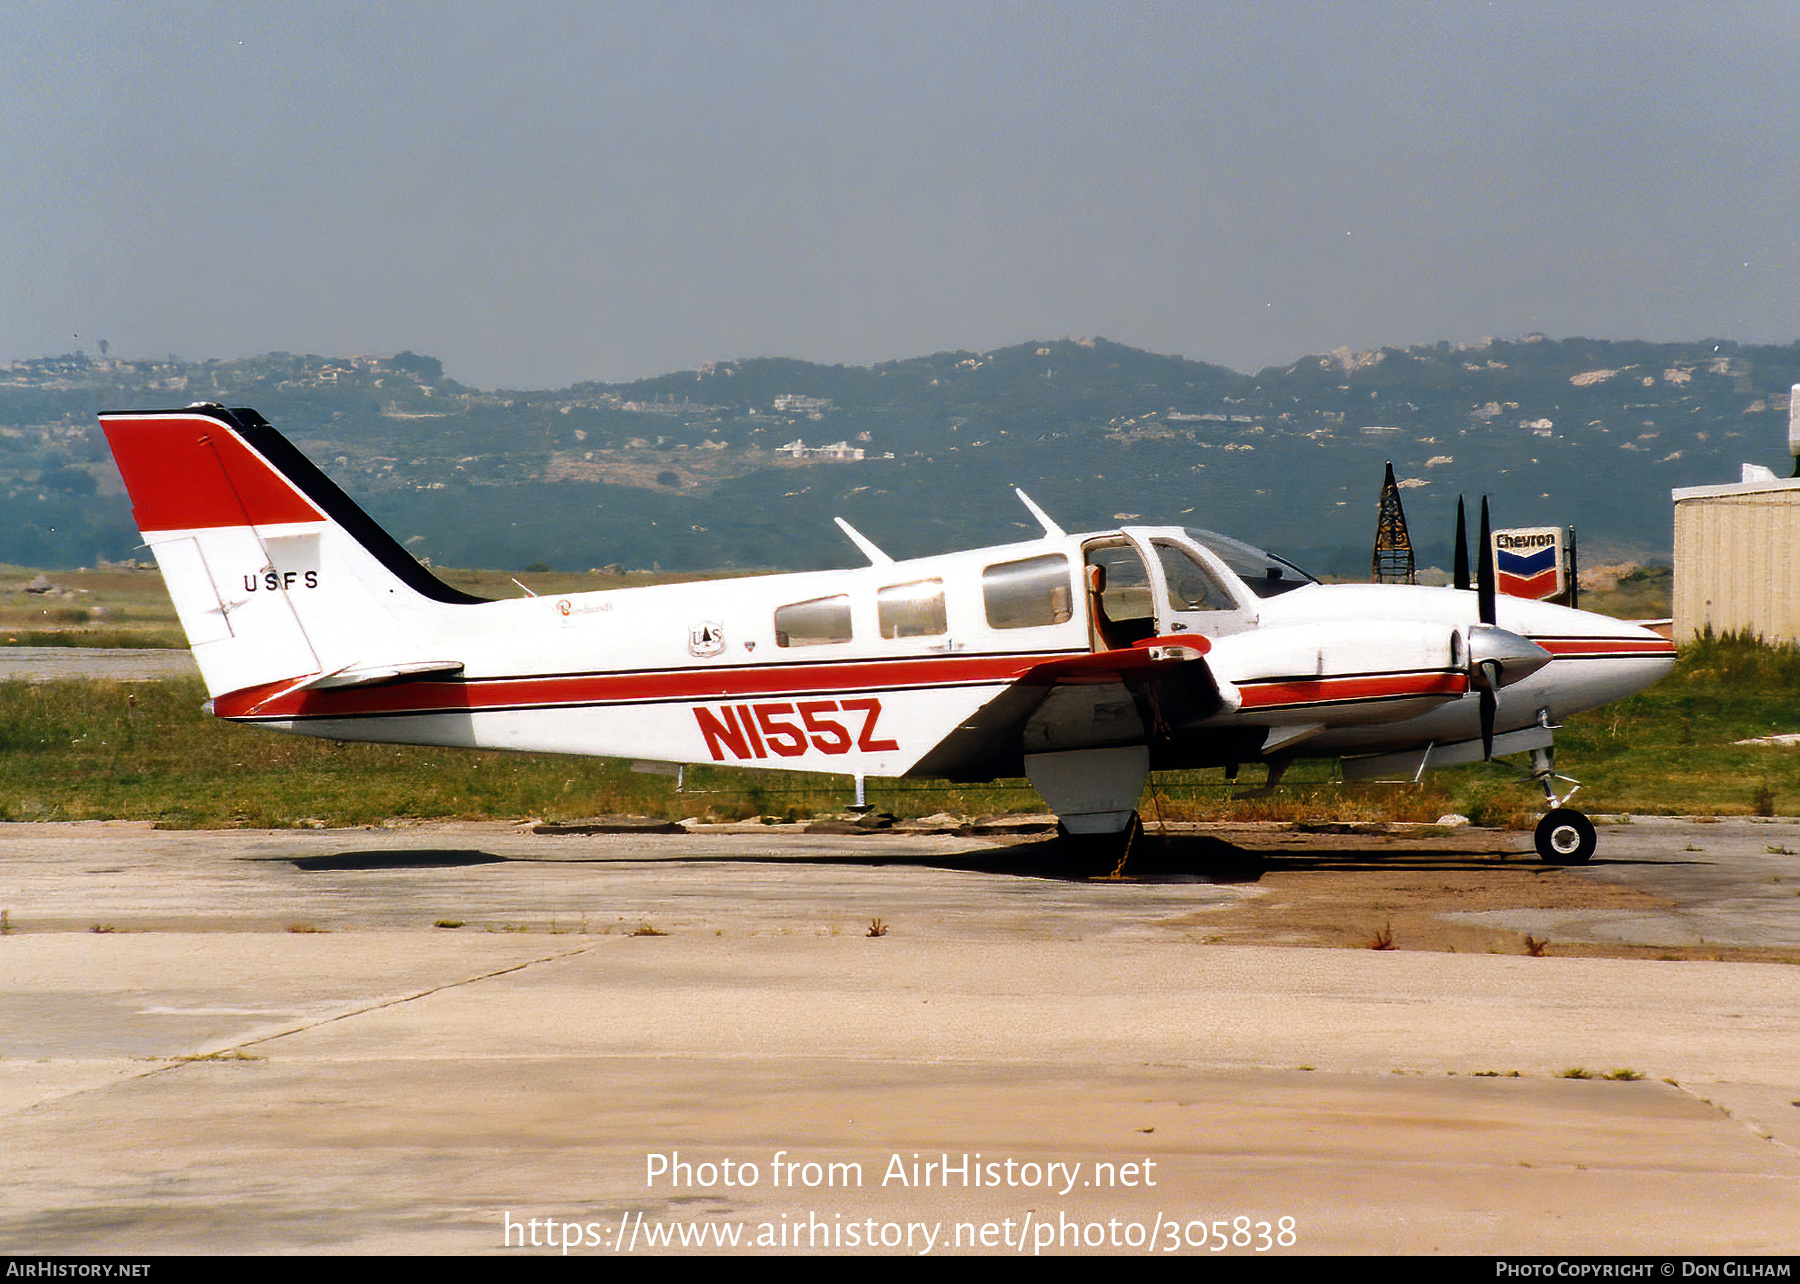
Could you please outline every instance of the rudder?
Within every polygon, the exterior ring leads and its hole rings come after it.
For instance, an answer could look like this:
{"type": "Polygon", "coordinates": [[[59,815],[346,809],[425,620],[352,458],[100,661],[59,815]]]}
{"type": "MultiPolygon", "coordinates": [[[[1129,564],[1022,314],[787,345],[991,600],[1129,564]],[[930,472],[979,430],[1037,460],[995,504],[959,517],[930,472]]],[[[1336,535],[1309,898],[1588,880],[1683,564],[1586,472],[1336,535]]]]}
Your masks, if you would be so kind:
{"type": "Polygon", "coordinates": [[[204,404],[177,411],[106,412],[100,418],[130,496],[139,529],[155,556],[211,696],[329,673],[357,664],[406,658],[417,650],[423,618],[448,605],[482,602],[437,580],[255,411],[204,404]]]}

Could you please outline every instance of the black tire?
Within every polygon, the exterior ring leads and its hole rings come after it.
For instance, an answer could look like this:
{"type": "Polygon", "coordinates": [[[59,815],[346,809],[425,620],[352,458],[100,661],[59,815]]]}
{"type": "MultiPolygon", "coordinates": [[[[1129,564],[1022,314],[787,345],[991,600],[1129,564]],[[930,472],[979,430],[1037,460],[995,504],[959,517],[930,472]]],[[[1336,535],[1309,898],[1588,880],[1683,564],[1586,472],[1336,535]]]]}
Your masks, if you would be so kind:
{"type": "Polygon", "coordinates": [[[1597,834],[1592,822],[1581,812],[1567,808],[1556,808],[1547,813],[1535,828],[1534,843],[1538,854],[1545,863],[1555,865],[1575,865],[1588,863],[1597,848],[1597,834]]]}

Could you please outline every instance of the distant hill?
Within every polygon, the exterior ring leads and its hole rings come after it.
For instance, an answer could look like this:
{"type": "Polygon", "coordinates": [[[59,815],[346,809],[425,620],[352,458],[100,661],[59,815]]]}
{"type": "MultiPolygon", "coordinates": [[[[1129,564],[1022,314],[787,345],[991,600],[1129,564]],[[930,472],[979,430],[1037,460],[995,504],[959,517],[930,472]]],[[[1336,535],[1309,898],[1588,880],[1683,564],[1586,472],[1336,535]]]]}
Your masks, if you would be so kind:
{"type": "Polygon", "coordinates": [[[1491,493],[1500,524],[1574,523],[1591,557],[1667,557],[1672,486],[1735,480],[1743,460],[1785,471],[1786,394],[1800,375],[1800,347],[1532,338],[1521,341],[1324,354],[1251,374],[1097,340],[1058,340],[846,368],[764,357],[619,384],[584,383],[556,391],[483,391],[454,382],[430,356],[328,358],[277,353],[231,362],[127,361],[75,354],[0,367],[0,562],[61,567],[132,556],[139,540],[94,415],[100,408],[179,406],[198,399],[257,407],[420,556],[445,565],[667,568],[857,565],[859,557],[829,523],[841,514],[898,557],[1021,538],[1037,529],[1006,487],[1020,484],[1070,530],[1134,521],[1202,525],[1268,545],[1318,569],[1356,574],[1366,568],[1383,461],[1393,460],[1422,562],[1446,565],[1456,493],[1491,493]]]}

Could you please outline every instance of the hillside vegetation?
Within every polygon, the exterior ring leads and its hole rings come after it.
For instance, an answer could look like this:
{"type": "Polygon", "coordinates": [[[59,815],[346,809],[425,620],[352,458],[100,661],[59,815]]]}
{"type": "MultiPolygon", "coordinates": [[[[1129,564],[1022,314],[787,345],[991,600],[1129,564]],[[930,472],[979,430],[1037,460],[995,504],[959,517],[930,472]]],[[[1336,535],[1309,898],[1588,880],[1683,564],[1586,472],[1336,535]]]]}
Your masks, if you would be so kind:
{"type": "Polygon", "coordinates": [[[1671,487],[1735,480],[1743,460],[1785,471],[1787,387],[1800,378],[1800,346],[1533,339],[1320,355],[1252,374],[1097,340],[1058,340],[845,368],[775,358],[725,362],[651,379],[544,391],[481,391],[456,382],[429,356],[338,358],[277,353],[232,362],[133,361],[74,355],[11,364],[0,376],[0,562],[64,568],[132,557],[139,539],[94,414],[101,408],[178,406],[200,399],[258,408],[414,551],[437,564],[582,569],[814,568],[860,562],[829,520],[842,514],[898,557],[1004,541],[1037,530],[1007,487],[1020,484],[1071,530],[1133,521],[1200,525],[1266,544],[1319,571],[1365,575],[1383,461],[1394,461],[1423,565],[1445,566],[1456,494],[1492,493],[1499,525],[1576,524],[1586,560],[1668,556],[1671,487]]]}

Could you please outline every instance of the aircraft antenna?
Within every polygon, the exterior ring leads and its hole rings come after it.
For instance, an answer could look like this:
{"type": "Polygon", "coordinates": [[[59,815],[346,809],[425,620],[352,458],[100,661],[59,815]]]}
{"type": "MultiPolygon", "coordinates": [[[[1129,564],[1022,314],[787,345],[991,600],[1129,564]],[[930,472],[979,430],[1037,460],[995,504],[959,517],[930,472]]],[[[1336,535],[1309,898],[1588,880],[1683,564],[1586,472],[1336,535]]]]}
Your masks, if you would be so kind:
{"type": "Polygon", "coordinates": [[[876,566],[892,564],[893,559],[841,517],[837,517],[833,519],[838,526],[869,560],[871,565],[876,566]]]}
{"type": "Polygon", "coordinates": [[[1066,537],[1066,532],[1038,505],[1020,488],[1015,487],[1015,493],[1043,528],[1046,539],[1057,539],[1066,537]]]}
{"type": "Polygon", "coordinates": [[[1470,571],[1468,555],[1464,498],[1459,494],[1456,518],[1454,555],[1454,586],[1457,590],[1466,591],[1471,587],[1470,571]]]}
{"type": "Polygon", "coordinates": [[[1380,499],[1377,530],[1372,559],[1371,582],[1416,584],[1414,557],[1400,495],[1390,460],[1387,465],[1380,499]]]}

